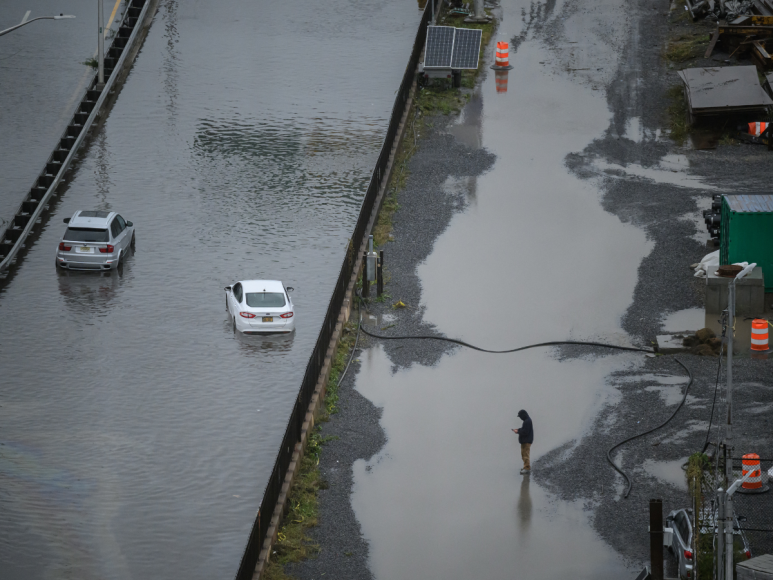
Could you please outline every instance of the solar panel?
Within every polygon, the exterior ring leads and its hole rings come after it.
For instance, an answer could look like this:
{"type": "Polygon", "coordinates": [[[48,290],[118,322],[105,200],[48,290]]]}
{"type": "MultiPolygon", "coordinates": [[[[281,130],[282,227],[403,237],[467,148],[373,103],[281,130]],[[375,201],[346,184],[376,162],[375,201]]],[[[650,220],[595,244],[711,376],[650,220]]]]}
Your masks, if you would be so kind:
{"type": "Polygon", "coordinates": [[[449,68],[451,65],[455,28],[443,26],[429,26],[427,29],[424,68],[449,68]]]}
{"type": "Polygon", "coordinates": [[[451,63],[451,68],[456,69],[477,69],[478,67],[482,31],[478,29],[456,29],[455,33],[451,63]]]}

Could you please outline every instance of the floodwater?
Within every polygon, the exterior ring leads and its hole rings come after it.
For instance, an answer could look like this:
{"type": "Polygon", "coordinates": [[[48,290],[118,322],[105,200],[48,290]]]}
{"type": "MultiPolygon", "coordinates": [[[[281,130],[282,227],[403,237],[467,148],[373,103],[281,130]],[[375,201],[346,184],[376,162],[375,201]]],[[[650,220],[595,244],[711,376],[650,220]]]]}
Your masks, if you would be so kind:
{"type": "MultiPolygon", "coordinates": [[[[30,0],[22,3],[5,0],[0,2],[0,31],[19,24],[26,12],[30,11],[29,19],[60,14],[75,15],[75,19],[35,21],[0,38],[0,125],[3,129],[0,150],[0,231],[4,231],[26,193],[31,188],[76,108],[94,71],[82,63],[95,55],[97,47],[97,4],[92,0],[69,0],[65,2],[48,0],[30,0]]],[[[120,1],[104,0],[104,17],[107,29],[117,29],[127,4],[120,1]],[[113,21],[108,20],[115,10],[113,21]]]]}
{"type": "Polygon", "coordinates": [[[704,327],[705,317],[705,312],[703,308],[691,308],[673,312],[664,317],[662,324],[663,332],[674,332],[695,331],[704,327]]]}
{"type": "Polygon", "coordinates": [[[288,4],[235,0],[213,3],[163,0],[147,38],[107,120],[94,137],[40,235],[0,292],[0,559],[3,579],[94,578],[227,578],[235,573],[337,276],[410,51],[420,15],[415,4],[335,0],[322,6],[309,0],[288,4]],[[62,219],[79,209],[116,210],[137,227],[136,253],[112,276],[55,272],[54,251],[63,230],[62,219]],[[223,286],[238,279],[278,278],[294,288],[297,333],[282,339],[235,337],[225,317],[223,286]]]}
{"type": "MultiPolygon", "coordinates": [[[[619,322],[631,302],[640,262],[653,248],[642,230],[601,209],[602,180],[580,180],[564,165],[567,154],[581,152],[610,126],[613,119],[601,87],[613,75],[627,35],[624,3],[609,0],[584,11],[565,10],[559,1],[554,12],[562,16],[555,51],[529,32],[528,1],[503,0],[501,25],[493,41],[520,36],[525,39],[511,57],[507,94],[495,92],[495,77],[490,72],[458,125],[449,129],[471,147],[482,146],[498,156],[491,171],[468,182],[469,207],[455,216],[419,269],[424,319],[446,335],[489,349],[504,349],[551,340],[598,340],[619,344],[630,343],[619,322]],[[566,74],[567,65],[599,73],[566,74]],[[470,109],[479,131],[464,126],[470,109]],[[476,284],[459,284],[459,271],[476,284]]],[[[549,349],[502,355],[486,354],[462,348],[443,356],[436,365],[394,369],[380,345],[361,354],[362,367],[357,378],[357,390],[384,410],[381,422],[389,441],[372,459],[355,463],[352,504],[370,548],[370,566],[376,578],[423,578],[552,579],[568,575],[578,578],[621,578],[634,572],[593,532],[582,506],[562,501],[518,473],[521,466],[518,439],[509,429],[521,426],[515,414],[523,407],[533,417],[535,433],[532,460],[583,435],[602,404],[616,393],[605,379],[611,372],[638,366],[642,355],[626,353],[560,360],[549,349]]],[[[465,188],[464,178],[455,178],[448,189],[465,188]]],[[[617,478],[610,468],[607,483],[614,486],[617,478]]]]}

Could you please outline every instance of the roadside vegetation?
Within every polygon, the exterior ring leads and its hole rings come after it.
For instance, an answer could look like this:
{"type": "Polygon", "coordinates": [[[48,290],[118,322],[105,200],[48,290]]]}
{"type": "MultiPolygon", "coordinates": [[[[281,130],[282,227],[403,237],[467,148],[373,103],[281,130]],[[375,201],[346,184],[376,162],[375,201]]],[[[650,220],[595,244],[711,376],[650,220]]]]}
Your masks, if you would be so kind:
{"type": "MultiPolygon", "coordinates": [[[[299,562],[305,559],[314,557],[319,553],[320,547],[308,534],[309,530],[317,525],[318,517],[318,491],[328,488],[328,483],[321,475],[318,467],[320,454],[324,444],[332,439],[321,435],[318,424],[309,436],[309,440],[299,470],[288,497],[288,510],[286,514],[276,542],[272,548],[272,553],[262,577],[268,580],[293,580],[283,569],[288,564],[299,562]]],[[[338,381],[347,363],[356,338],[356,322],[351,321],[345,325],[334,357],[327,387],[323,410],[317,420],[317,424],[328,421],[331,415],[337,413],[338,391],[338,381]]]]}
{"type": "Polygon", "coordinates": [[[667,96],[670,102],[667,110],[669,119],[669,136],[677,145],[682,145],[689,136],[690,128],[688,117],[688,112],[682,84],[672,86],[668,89],[667,96]]]}

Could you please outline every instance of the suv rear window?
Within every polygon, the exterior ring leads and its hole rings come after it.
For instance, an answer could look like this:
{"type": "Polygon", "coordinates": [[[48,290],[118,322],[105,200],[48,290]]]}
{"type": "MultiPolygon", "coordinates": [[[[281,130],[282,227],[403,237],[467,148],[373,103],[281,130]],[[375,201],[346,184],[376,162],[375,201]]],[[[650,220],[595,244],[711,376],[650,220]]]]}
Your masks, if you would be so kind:
{"type": "Polygon", "coordinates": [[[108,231],[105,229],[79,228],[67,228],[64,239],[68,241],[83,242],[92,242],[105,243],[109,241],[108,231]]]}
{"type": "Polygon", "coordinates": [[[283,307],[286,303],[285,298],[283,293],[269,293],[266,292],[262,293],[246,293],[246,302],[248,306],[255,308],[259,308],[268,307],[266,308],[283,307]]]}

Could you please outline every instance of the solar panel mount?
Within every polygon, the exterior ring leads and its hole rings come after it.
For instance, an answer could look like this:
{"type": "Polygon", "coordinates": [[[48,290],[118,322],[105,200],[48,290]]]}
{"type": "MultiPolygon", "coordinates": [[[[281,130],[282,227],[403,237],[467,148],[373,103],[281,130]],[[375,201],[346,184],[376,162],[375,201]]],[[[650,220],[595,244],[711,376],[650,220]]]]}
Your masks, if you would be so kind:
{"type": "Polygon", "coordinates": [[[480,47],[482,36],[482,31],[477,29],[468,29],[443,26],[428,26],[425,52],[424,69],[478,69],[480,47]]]}

